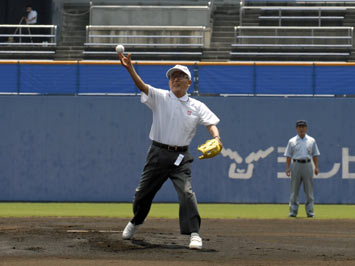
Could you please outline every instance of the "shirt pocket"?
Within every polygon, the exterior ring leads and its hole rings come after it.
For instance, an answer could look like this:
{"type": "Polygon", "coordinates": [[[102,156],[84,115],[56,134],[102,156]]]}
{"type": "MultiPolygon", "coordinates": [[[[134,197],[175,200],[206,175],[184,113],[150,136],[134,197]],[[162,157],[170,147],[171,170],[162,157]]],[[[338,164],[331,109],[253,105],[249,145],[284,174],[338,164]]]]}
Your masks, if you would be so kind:
{"type": "Polygon", "coordinates": [[[195,129],[199,121],[199,116],[194,111],[187,109],[186,111],[185,109],[185,114],[183,114],[184,116],[184,121],[183,126],[184,124],[184,129],[189,132],[190,131],[195,129]]]}
{"type": "Polygon", "coordinates": [[[288,152],[290,156],[291,154],[291,158],[294,154],[297,143],[291,142],[290,143],[288,148],[288,152]]]}
{"type": "Polygon", "coordinates": [[[312,155],[313,153],[313,143],[307,143],[306,147],[307,153],[308,155],[312,155]]]}

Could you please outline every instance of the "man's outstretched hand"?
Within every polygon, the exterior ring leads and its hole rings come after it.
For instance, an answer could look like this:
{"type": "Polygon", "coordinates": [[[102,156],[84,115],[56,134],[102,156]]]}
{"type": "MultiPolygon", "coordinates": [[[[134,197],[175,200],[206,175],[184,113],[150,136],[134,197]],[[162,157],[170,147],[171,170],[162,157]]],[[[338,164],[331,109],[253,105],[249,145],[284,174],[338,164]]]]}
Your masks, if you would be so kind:
{"type": "Polygon", "coordinates": [[[123,66],[127,69],[131,68],[132,66],[131,58],[131,54],[129,53],[127,56],[127,57],[122,54],[124,53],[120,53],[119,55],[118,53],[118,58],[120,61],[122,65],[123,66]]]}

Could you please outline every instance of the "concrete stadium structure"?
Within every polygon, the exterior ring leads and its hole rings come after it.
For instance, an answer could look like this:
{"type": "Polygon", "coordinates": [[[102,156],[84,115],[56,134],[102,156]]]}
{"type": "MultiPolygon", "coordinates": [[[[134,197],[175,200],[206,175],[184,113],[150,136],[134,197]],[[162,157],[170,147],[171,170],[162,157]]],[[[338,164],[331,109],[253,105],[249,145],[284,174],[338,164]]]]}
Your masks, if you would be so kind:
{"type": "MultiPolygon", "coordinates": [[[[51,34],[38,36],[39,43],[10,43],[3,39],[7,37],[17,37],[4,34],[0,46],[0,59],[38,59],[42,58],[60,60],[105,59],[115,59],[114,44],[124,43],[128,52],[134,53],[137,60],[174,60],[227,61],[271,60],[284,61],[292,60],[315,61],[351,61],[355,59],[353,51],[353,27],[355,23],[355,1],[318,1],[312,0],[300,2],[288,0],[280,1],[247,0],[243,1],[221,0],[181,0],[172,2],[164,0],[141,0],[137,1],[117,0],[99,0],[95,1],[81,0],[70,1],[66,0],[53,0],[49,11],[50,17],[45,23],[57,27],[55,45],[49,45],[49,41],[42,41],[51,34]],[[316,31],[309,31],[312,27],[323,28],[316,31]],[[188,27],[203,27],[196,31],[188,27]],[[104,27],[99,30],[93,27],[104,27]],[[255,27],[260,30],[256,32],[255,27]]],[[[8,24],[1,24],[0,30],[9,33],[8,24]]],[[[11,24],[12,29],[17,25],[11,24]]]]}

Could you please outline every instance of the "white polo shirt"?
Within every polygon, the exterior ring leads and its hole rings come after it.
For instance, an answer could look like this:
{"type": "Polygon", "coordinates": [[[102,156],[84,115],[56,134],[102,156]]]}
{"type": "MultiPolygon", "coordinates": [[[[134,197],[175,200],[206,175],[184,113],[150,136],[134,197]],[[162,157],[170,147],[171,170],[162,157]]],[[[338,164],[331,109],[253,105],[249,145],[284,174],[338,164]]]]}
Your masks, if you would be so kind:
{"type": "Polygon", "coordinates": [[[27,18],[28,20],[27,24],[36,24],[37,22],[37,11],[33,10],[28,14],[27,18]]]}
{"type": "Polygon", "coordinates": [[[178,98],[170,91],[155,88],[149,85],[148,96],[144,93],[141,94],[141,102],[147,105],[153,111],[153,120],[149,136],[150,139],[161,143],[173,146],[188,146],[196,132],[196,128],[198,124],[207,126],[210,125],[217,125],[220,121],[218,117],[203,103],[186,95],[180,98],[178,98]]]}
{"type": "Polygon", "coordinates": [[[289,140],[288,144],[285,151],[284,156],[289,157],[293,159],[310,159],[315,156],[319,156],[320,154],[318,147],[314,138],[306,134],[304,138],[303,139],[298,136],[300,135],[297,135],[289,140]]]}

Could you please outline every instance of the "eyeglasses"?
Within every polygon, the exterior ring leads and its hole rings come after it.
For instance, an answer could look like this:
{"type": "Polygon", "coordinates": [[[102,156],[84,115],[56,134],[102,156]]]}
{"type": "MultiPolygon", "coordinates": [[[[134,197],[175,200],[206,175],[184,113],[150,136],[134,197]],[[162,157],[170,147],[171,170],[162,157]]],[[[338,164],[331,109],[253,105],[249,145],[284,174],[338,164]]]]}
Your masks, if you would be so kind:
{"type": "Polygon", "coordinates": [[[172,73],[170,76],[170,80],[177,78],[181,79],[184,78],[188,79],[188,77],[185,73],[181,72],[174,72],[176,73],[172,73]]]}

